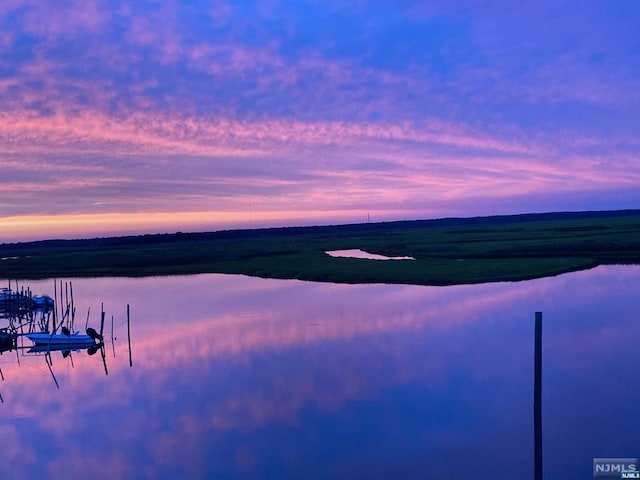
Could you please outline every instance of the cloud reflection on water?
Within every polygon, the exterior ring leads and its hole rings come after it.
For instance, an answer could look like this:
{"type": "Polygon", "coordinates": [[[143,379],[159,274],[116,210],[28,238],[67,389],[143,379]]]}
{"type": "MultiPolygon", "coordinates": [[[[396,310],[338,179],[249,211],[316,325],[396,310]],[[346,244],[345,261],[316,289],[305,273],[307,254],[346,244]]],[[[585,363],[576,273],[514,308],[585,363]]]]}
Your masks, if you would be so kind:
{"type": "MultiPolygon", "coordinates": [[[[630,371],[631,346],[640,336],[633,287],[640,275],[638,268],[601,267],[595,270],[528,282],[449,287],[423,287],[376,285],[356,286],[256,279],[238,276],[208,275],[143,279],[106,279],[74,280],[78,313],[104,302],[108,317],[115,315],[118,357],[110,362],[110,375],[105,378],[100,359],[76,353],[72,370],[68,361],[54,357],[54,368],[62,389],[56,390],[41,357],[39,366],[26,360],[18,367],[13,356],[5,354],[0,359],[6,380],[0,387],[6,403],[0,406],[0,429],[20,447],[8,451],[9,458],[26,462],[28,471],[44,461],[52,478],[61,478],[66,466],[74,471],[93,469],[92,456],[106,455],[110,478],[233,476],[237,474],[292,476],[313,464],[318,476],[349,476],[379,467],[390,474],[414,461],[415,474],[428,467],[445,472],[447,460],[463,448],[480,466],[491,468],[491,456],[505,449],[527,466],[530,461],[530,435],[533,311],[545,311],[545,409],[554,422],[550,427],[550,441],[566,442],[562,413],[573,404],[583,416],[588,409],[617,408],[628,414],[631,403],[596,393],[590,406],[588,399],[573,399],[571,387],[583,393],[609,376],[614,381],[630,371]],[[132,304],[134,369],[128,368],[123,326],[123,306],[132,304]]],[[[592,433],[584,447],[568,447],[570,456],[602,444],[592,433]]],[[[613,436],[622,419],[617,417],[600,433],[613,436]]],[[[33,282],[32,290],[47,292],[49,282],[33,282]]],[[[567,415],[568,424],[585,417],[567,415]]]]}

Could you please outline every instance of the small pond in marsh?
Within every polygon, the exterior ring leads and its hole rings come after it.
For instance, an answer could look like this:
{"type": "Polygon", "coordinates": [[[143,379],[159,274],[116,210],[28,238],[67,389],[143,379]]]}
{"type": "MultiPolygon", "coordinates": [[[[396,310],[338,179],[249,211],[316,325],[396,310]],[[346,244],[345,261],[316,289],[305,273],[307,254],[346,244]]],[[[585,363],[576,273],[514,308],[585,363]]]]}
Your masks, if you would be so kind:
{"type": "MultiPolygon", "coordinates": [[[[425,479],[464,478],[503,479],[532,478],[533,436],[532,411],[534,311],[543,311],[543,412],[545,479],[592,479],[592,457],[635,457],[640,455],[640,295],[640,267],[606,267],[533,281],[446,287],[375,285],[344,285],[262,279],[227,275],[140,278],[72,279],[78,323],[83,325],[90,306],[90,324],[96,326],[104,302],[107,376],[100,356],[79,351],[65,358],[58,351],[52,354],[52,369],[59,384],[57,388],[43,356],[4,351],[0,358],[4,381],[0,381],[0,434],[4,447],[0,478],[415,478],[425,479]],[[125,305],[131,304],[132,369],[129,365],[125,305]],[[113,314],[115,346],[110,341],[113,314]]],[[[26,283],[34,293],[53,294],[53,280],[26,283]]]]}

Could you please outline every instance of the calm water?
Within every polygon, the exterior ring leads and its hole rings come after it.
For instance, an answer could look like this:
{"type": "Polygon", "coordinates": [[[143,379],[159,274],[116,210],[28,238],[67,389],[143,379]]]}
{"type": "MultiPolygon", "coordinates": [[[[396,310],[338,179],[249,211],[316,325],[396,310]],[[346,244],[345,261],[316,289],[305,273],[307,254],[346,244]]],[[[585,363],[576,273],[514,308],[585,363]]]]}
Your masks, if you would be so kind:
{"type": "MultiPolygon", "coordinates": [[[[545,479],[592,479],[592,457],[632,457],[640,455],[640,336],[640,267],[601,267],[594,270],[527,282],[450,287],[352,286],[217,275],[137,279],[73,279],[78,324],[83,323],[91,306],[90,325],[99,326],[100,303],[104,302],[108,331],[114,315],[115,359],[108,335],[106,376],[100,356],[77,352],[68,358],[53,354],[53,370],[61,387],[57,389],[43,357],[5,352],[0,358],[4,381],[0,383],[0,429],[4,461],[0,463],[0,478],[394,478],[447,479],[457,474],[486,479],[531,478],[532,466],[533,323],[536,309],[544,312],[543,402],[545,479]],[[129,368],[126,338],[126,304],[131,304],[133,368],[129,368]]],[[[53,281],[29,282],[35,293],[53,293],[53,281]]]]}

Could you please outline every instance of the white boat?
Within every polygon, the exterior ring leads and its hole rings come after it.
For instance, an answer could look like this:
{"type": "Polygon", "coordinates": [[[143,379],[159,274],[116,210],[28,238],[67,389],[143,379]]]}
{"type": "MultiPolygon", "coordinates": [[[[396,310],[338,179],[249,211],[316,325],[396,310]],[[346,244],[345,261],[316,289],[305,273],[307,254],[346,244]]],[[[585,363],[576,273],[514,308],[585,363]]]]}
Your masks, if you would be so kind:
{"type": "Polygon", "coordinates": [[[62,351],[64,356],[70,352],[80,351],[87,349],[89,350],[94,349],[98,352],[99,346],[95,343],[93,344],[82,344],[64,345],[58,344],[54,345],[50,344],[37,344],[30,347],[27,353],[48,353],[58,351],[62,351]]]}
{"type": "Polygon", "coordinates": [[[51,345],[74,346],[90,346],[95,344],[95,340],[88,335],[76,332],[69,335],[61,334],[53,334],[45,332],[41,332],[37,333],[29,333],[25,335],[37,345],[51,345]]]}

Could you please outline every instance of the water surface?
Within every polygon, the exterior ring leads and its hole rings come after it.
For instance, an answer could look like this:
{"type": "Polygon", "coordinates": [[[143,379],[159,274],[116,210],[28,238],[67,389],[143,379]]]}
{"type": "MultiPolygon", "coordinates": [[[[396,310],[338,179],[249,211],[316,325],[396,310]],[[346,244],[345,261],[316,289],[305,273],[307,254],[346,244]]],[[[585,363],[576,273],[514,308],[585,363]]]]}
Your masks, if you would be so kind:
{"type": "MultiPolygon", "coordinates": [[[[79,351],[70,358],[52,355],[58,390],[42,357],[5,352],[0,358],[4,380],[1,384],[0,425],[5,461],[0,463],[0,478],[75,478],[79,475],[105,478],[453,478],[454,474],[493,480],[532,476],[533,312],[544,312],[543,413],[545,478],[591,478],[592,457],[632,457],[640,455],[638,364],[640,340],[639,267],[600,267],[593,270],[525,282],[446,287],[383,285],[340,285],[220,275],[131,279],[73,279],[77,317],[84,319],[90,306],[90,324],[96,325],[101,302],[107,314],[107,331],[114,315],[115,359],[107,332],[108,377],[99,358],[79,351]],[[129,368],[126,338],[126,304],[131,304],[133,368],[129,368]]],[[[53,281],[29,282],[35,293],[52,293],[53,281]]]]}

